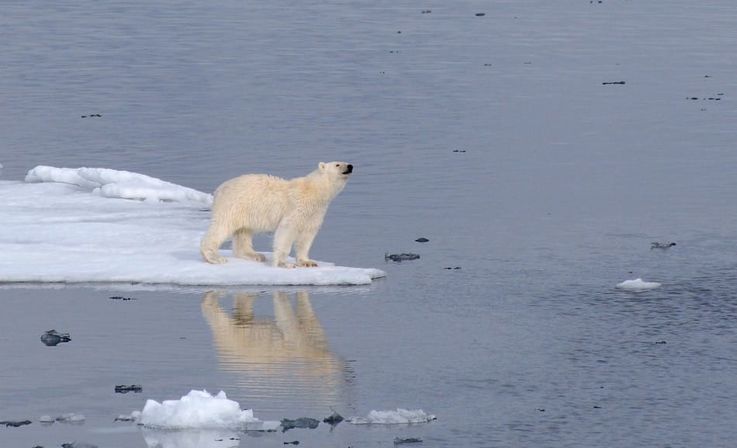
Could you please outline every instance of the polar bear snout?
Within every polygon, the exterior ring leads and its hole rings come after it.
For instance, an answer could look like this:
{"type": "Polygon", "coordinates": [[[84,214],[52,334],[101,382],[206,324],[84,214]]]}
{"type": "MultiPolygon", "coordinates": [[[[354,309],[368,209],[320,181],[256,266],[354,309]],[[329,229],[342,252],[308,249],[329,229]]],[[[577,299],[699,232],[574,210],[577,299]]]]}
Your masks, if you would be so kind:
{"type": "Polygon", "coordinates": [[[351,164],[347,164],[346,169],[342,174],[346,175],[352,173],[353,171],[353,165],[351,164]]]}

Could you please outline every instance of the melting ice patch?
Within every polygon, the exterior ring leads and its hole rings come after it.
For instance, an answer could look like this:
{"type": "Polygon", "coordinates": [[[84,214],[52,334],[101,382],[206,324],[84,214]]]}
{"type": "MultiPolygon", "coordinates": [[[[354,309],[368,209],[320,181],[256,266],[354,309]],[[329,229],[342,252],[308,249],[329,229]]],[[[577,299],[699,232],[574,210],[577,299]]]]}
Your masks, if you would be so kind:
{"type": "Polygon", "coordinates": [[[211,265],[202,261],[199,252],[199,242],[209,223],[210,215],[208,205],[210,195],[139,174],[106,169],[37,167],[29,171],[27,178],[31,183],[0,181],[0,254],[0,282],[169,284],[183,286],[308,285],[352,285],[367,284],[386,273],[376,269],[342,267],[323,262],[316,268],[284,269],[248,260],[233,258],[230,251],[222,250],[222,254],[229,257],[229,262],[223,265],[211,265]],[[122,200],[122,196],[146,200],[122,200]]]}
{"type": "Polygon", "coordinates": [[[654,282],[650,282],[644,281],[640,278],[624,281],[616,285],[617,288],[622,289],[634,291],[641,291],[653,289],[660,287],[662,283],[654,282]]]}
{"type": "Polygon", "coordinates": [[[178,430],[185,429],[221,429],[244,430],[276,430],[280,422],[265,422],[255,418],[252,409],[242,410],[238,402],[228,399],[223,391],[214,396],[205,391],[193,390],[178,400],[165,400],[160,403],[149,398],[140,414],[136,416],[139,423],[150,428],[178,430]]]}
{"type": "Polygon", "coordinates": [[[428,414],[421,410],[410,410],[399,408],[397,410],[379,411],[373,410],[365,417],[353,417],[346,419],[346,422],[354,424],[404,424],[425,423],[436,420],[436,415],[428,414]]]}

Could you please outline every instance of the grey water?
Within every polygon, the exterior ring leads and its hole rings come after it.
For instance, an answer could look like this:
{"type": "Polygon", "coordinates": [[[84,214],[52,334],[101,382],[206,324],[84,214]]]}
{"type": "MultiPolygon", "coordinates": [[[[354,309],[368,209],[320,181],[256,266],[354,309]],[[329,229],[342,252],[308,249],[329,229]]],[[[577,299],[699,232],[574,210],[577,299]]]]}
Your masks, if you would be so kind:
{"type": "MultiPolygon", "coordinates": [[[[19,181],[35,165],[104,167],[139,172],[205,191],[238,174],[260,171],[291,178],[311,171],[319,161],[347,160],[357,168],[347,187],[332,205],[311,253],[318,260],[386,270],[387,277],[364,287],[253,289],[228,291],[34,285],[0,288],[0,420],[33,420],[30,426],[0,429],[0,447],[53,447],[75,441],[105,447],[211,447],[219,434],[156,435],[112,419],[142,408],[146,399],[177,399],[192,389],[222,390],[261,419],[363,415],[373,409],[420,408],[439,416],[432,424],[404,427],[355,427],[347,424],[259,436],[243,434],[221,446],[277,446],[299,439],[303,446],[366,447],[391,446],[395,437],[422,437],[424,446],[686,447],[733,446],[737,433],[737,201],[737,102],[737,6],[730,0],[643,2],[617,0],[401,2],[191,1],[5,1],[0,11],[0,178],[19,181]],[[617,290],[616,283],[640,277],[664,286],[641,294],[617,290]],[[84,413],[85,424],[41,426],[39,416],[84,413]],[[48,348],[38,338],[49,329],[70,333],[72,341],[48,348]],[[384,253],[416,252],[420,260],[386,264],[384,253]],[[143,393],[114,394],[117,384],[142,384],[143,393]],[[676,241],[670,250],[650,250],[651,241],[676,241]],[[137,300],[110,300],[120,294],[137,300]]],[[[255,241],[258,250],[268,250],[268,238],[255,241]]]]}

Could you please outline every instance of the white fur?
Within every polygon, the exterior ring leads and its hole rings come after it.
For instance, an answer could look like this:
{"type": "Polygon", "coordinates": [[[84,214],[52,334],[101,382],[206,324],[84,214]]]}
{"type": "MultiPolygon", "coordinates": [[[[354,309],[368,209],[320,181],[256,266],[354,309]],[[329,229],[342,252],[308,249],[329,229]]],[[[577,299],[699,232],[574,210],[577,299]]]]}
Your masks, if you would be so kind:
{"type": "Polygon", "coordinates": [[[343,162],[321,162],[316,170],[306,176],[288,180],[265,174],[244,175],[227,181],[216,190],[212,209],[211,224],[201,243],[201,254],[208,263],[223,263],[228,260],[218,254],[218,249],[227,238],[233,237],[233,252],[235,256],[264,262],[266,257],[254,251],[251,238],[256,233],[274,232],[273,251],[273,266],[294,267],[285,262],[294,244],[297,266],[311,267],[318,266],[308,255],[312,243],[321,226],[329,204],[345,186],[353,165],[343,162]]]}

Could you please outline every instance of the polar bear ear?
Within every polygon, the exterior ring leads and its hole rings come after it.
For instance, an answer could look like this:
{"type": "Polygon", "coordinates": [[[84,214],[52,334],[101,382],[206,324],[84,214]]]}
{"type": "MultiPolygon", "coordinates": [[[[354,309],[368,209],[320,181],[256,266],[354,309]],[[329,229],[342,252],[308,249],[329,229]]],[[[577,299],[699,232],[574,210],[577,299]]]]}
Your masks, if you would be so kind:
{"type": "Polygon", "coordinates": [[[322,171],[326,170],[325,169],[326,164],[324,162],[320,162],[319,165],[319,169],[322,171]]]}

